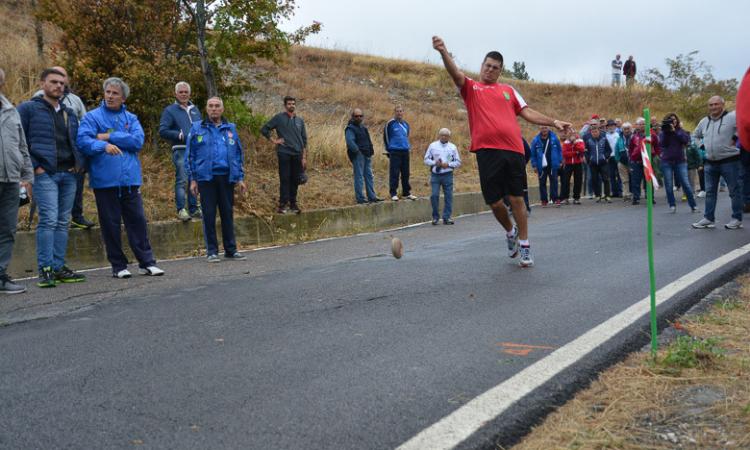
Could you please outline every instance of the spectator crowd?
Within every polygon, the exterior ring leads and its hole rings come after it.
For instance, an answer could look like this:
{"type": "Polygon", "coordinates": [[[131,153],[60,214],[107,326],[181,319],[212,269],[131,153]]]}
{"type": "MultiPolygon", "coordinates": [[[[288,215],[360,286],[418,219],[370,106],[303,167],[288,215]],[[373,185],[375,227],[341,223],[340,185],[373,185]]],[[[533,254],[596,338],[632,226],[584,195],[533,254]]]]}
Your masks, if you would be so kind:
{"type": "MultiPolygon", "coordinates": [[[[142,179],[139,153],[144,144],[144,132],[137,116],[125,107],[131,89],[121,78],[107,78],[102,85],[102,100],[98,107],[87,112],[80,98],[70,91],[67,74],[61,66],[45,69],[40,76],[40,92],[16,108],[1,94],[5,76],[0,69],[0,214],[0,293],[25,292],[25,286],[12,281],[6,271],[11,256],[19,205],[27,195],[32,197],[40,218],[35,235],[40,288],[86,281],[86,277],[65,263],[69,228],[92,228],[95,223],[83,216],[82,194],[86,174],[95,198],[101,235],[114,278],[131,278],[121,239],[122,224],[142,276],[163,276],[151,247],[140,190],[142,179]]],[[[750,206],[750,153],[740,150],[735,113],[727,111],[722,97],[711,97],[707,114],[690,133],[675,113],[668,114],[660,121],[651,121],[648,136],[644,117],[629,121],[602,118],[595,114],[579,129],[531,110],[513,88],[507,87],[504,98],[514,100],[510,113],[542,126],[528,144],[517,129],[496,146],[476,148],[483,194],[508,234],[509,254],[520,249],[527,267],[532,264],[525,228],[509,223],[503,215],[505,204],[524,205],[529,213],[526,179],[507,184],[502,179],[485,179],[482,168],[494,167],[510,156],[485,150],[514,147],[512,164],[524,164],[521,141],[526,149],[525,159],[537,177],[541,206],[581,205],[582,197],[608,204],[616,198],[637,206],[643,197],[649,166],[642,156],[645,143],[652,145],[652,164],[666,192],[668,212],[677,213],[678,197],[688,204],[690,212],[699,212],[696,198],[705,198],[702,218],[691,225],[695,228],[714,228],[717,193],[728,189],[733,211],[725,229],[742,229],[742,216],[750,206]],[[504,186],[499,191],[490,182],[504,186]]],[[[223,260],[244,260],[234,239],[233,210],[235,194],[245,195],[244,150],[236,126],[225,118],[222,98],[208,98],[203,116],[200,107],[191,102],[191,86],[182,81],[175,84],[175,102],[163,109],[158,134],[171,145],[175,176],[174,193],[176,216],[182,222],[201,217],[208,263],[221,262],[216,233],[216,214],[221,217],[223,260]]],[[[297,114],[295,97],[283,97],[283,109],[262,126],[261,133],[277,147],[279,190],[277,214],[301,213],[297,191],[307,180],[307,132],[304,120],[297,114]]],[[[452,225],[453,174],[463,163],[448,128],[440,128],[422,158],[430,173],[432,224],[452,225]],[[439,201],[441,189],[445,202],[441,213],[439,201]]],[[[355,108],[342,134],[353,173],[354,200],[360,204],[383,202],[375,193],[372,163],[374,147],[363,109],[355,108]]],[[[417,200],[410,186],[411,129],[399,104],[381,134],[389,160],[389,200],[417,200]]],[[[457,69],[440,39],[433,42],[469,108],[489,100],[471,97],[482,89],[457,69]]],[[[633,56],[623,63],[618,55],[612,62],[612,84],[619,85],[622,74],[631,86],[636,72],[633,56]]],[[[482,76],[491,81],[503,58],[491,52],[484,61],[482,76]]],[[[472,127],[472,146],[478,140],[472,127]]],[[[488,134],[481,139],[496,139],[488,134]]]]}

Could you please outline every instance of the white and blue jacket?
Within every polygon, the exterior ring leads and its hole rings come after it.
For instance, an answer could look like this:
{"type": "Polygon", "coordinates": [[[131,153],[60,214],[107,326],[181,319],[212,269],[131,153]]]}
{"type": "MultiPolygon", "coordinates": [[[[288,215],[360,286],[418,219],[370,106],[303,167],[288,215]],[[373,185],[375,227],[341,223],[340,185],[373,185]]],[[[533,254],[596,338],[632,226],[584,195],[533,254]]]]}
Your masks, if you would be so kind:
{"type": "Polygon", "coordinates": [[[385,148],[388,152],[399,151],[408,152],[410,149],[410,144],[409,140],[410,128],[409,124],[403,120],[399,121],[393,118],[385,124],[383,136],[385,148]]]}
{"type": "Polygon", "coordinates": [[[77,143],[80,152],[86,156],[86,165],[89,173],[91,189],[132,186],[140,186],[142,183],[141,166],[138,155],[144,144],[144,131],[136,115],[129,112],[123,104],[118,111],[113,111],[107,108],[103,100],[101,105],[85,115],[78,130],[77,143]],[[111,155],[105,152],[105,147],[110,143],[117,146],[123,153],[119,155],[111,155]],[[96,136],[101,133],[110,133],[109,141],[98,140],[96,136]]]}

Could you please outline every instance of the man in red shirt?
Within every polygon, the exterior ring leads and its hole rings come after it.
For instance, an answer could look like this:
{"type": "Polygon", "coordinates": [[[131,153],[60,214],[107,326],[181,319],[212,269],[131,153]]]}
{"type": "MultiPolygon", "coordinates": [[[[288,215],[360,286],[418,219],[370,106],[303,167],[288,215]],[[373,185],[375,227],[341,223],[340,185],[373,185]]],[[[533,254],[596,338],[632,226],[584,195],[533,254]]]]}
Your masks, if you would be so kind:
{"type": "Polygon", "coordinates": [[[550,126],[562,130],[570,127],[570,123],[553,119],[528,107],[519,93],[511,86],[497,82],[503,70],[503,56],[494,50],[486,55],[480,70],[480,81],[472,80],[459,70],[441,38],[433,35],[433,48],[440,53],[445,67],[455,84],[459,88],[467,109],[471,138],[471,151],[476,154],[482,192],[486,203],[490,205],[497,220],[505,229],[509,256],[514,259],[520,252],[520,267],[529,267],[533,265],[528,236],[527,217],[523,214],[514,214],[517,227],[513,225],[502,199],[508,195],[513,211],[523,211],[525,206],[523,198],[524,182],[526,177],[524,153],[520,127],[515,116],[520,116],[533,124],[550,126]]]}
{"type": "Polygon", "coordinates": [[[746,151],[750,151],[750,67],[745,74],[736,97],[736,117],[738,134],[742,148],[746,151]]]}

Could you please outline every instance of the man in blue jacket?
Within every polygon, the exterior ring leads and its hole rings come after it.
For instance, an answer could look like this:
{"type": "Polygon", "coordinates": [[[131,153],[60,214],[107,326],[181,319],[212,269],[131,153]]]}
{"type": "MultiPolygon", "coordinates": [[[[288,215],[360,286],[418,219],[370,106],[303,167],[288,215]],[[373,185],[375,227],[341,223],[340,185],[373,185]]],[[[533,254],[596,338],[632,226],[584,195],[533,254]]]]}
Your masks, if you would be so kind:
{"type": "Polygon", "coordinates": [[[411,200],[418,199],[411,192],[411,187],[409,183],[410,169],[410,144],[409,140],[410,130],[410,126],[403,118],[404,111],[402,106],[398,105],[394,109],[394,117],[386,123],[383,134],[385,147],[389,157],[389,185],[391,200],[398,201],[399,199],[397,192],[400,174],[402,189],[402,196],[411,200]]]}
{"type": "Polygon", "coordinates": [[[547,126],[541,126],[539,134],[532,140],[531,146],[532,154],[531,163],[538,176],[541,202],[543,207],[548,205],[547,186],[547,181],[549,178],[549,201],[553,201],[556,206],[560,206],[561,204],[558,194],[558,171],[562,163],[562,151],[560,141],[554,132],[551,132],[547,126]]]}
{"type": "Polygon", "coordinates": [[[612,154],[612,150],[606,136],[602,134],[598,125],[592,125],[589,133],[584,140],[586,148],[585,155],[588,164],[591,170],[594,194],[597,198],[597,202],[602,202],[611,203],[610,194],[609,171],[609,159],[612,154]],[[604,186],[604,196],[601,195],[602,183],[604,186]]]}
{"type": "Polygon", "coordinates": [[[244,181],[243,150],[235,124],[227,122],[223,117],[224,107],[222,99],[218,97],[208,99],[206,107],[207,119],[193,124],[188,136],[185,166],[191,179],[190,190],[197,197],[199,193],[203,212],[203,228],[207,251],[207,262],[220,262],[218,254],[218,244],[216,234],[216,214],[217,206],[221,219],[222,236],[225,260],[243,260],[247,258],[237,251],[233,222],[234,189],[237,185],[242,196],[247,192],[244,181]]]}
{"type": "Polygon", "coordinates": [[[103,240],[105,244],[107,257],[112,266],[113,276],[117,278],[130,278],[131,274],[127,268],[128,260],[122,249],[121,234],[121,223],[124,223],[130,247],[139,263],[139,273],[143,275],[156,276],[164,275],[164,271],[157,267],[149,240],[140,190],[142,182],[141,167],[138,154],[144,144],[144,133],[136,115],[127,111],[124,103],[129,94],[129,87],[122,79],[113,77],[103,81],[104,99],[99,107],[89,112],[82,121],[77,140],[80,150],[86,155],[91,187],[94,191],[103,240]]]}
{"type": "Polygon", "coordinates": [[[197,199],[188,188],[190,181],[187,176],[184,164],[185,159],[186,139],[194,122],[200,122],[202,118],[199,108],[190,101],[191,87],[187,82],[181,81],[175,85],[175,102],[164,109],[161,116],[159,131],[159,135],[172,145],[172,159],[175,169],[175,200],[178,218],[183,221],[189,221],[191,217],[201,218],[201,211],[197,205],[197,199]],[[186,195],[187,197],[187,210],[186,207],[186,195]]]}
{"type": "Polygon", "coordinates": [[[76,172],[82,168],[83,160],[76,145],[76,136],[79,126],[77,116],[60,101],[64,93],[65,83],[65,75],[56,69],[45,69],[40,76],[43,95],[21,104],[18,109],[27,142],[34,171],[33,193],[39,212],[39,220],[36,236],[39,277],[38,286],[44,288],[55,287],[58,283],[85,282],[85,276],[73,271],[65,265],[69,226],[76,190],[76,172]]]}

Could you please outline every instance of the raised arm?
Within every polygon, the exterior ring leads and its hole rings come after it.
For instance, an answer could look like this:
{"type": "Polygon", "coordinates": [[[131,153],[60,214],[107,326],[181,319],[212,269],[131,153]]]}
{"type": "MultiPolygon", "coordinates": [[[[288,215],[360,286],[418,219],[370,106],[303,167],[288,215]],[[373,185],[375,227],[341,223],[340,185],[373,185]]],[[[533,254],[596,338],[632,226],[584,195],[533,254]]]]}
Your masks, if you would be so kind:
{"type": "Polygon", "coordinates": [[[459,69],[448,51],[442,38],[433,35],[432,40],[433,48],[440,53],[442,60],[447,71],[451,77],[455,85],[459,88],[463,87],[465,80],[465,74],[459,69]]]}
{"type": "Polygon", "coordinates": [[[570,127],[572,125],[569,122],[553,119],[529,107],[524,107],[521,111],[519,115],[529,122],[535,124],[539,125],[552,126],[559,130],[563,130],[570,127]]]}

